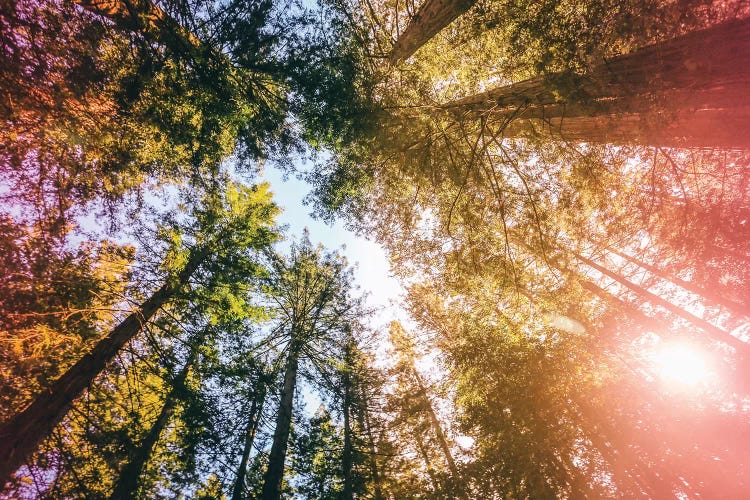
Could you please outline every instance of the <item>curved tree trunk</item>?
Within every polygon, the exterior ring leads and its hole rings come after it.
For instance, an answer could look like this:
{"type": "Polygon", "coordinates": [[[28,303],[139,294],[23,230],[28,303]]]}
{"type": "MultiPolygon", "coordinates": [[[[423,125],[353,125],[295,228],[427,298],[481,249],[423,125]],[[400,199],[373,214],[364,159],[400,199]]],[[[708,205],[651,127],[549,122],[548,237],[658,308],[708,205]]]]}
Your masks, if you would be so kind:
{"type": "Polygon", "coordinates": [[[144,468],[150,457],[154,447],[160,436],[170,419],[179,398],[179,393],[183,390],[189,371],[195,360],[196,348],[192,346],[190,354],[184,366],[175,378],[172,387],[156,420],[151,427],[138,448],[121,471],[112,494],[109,500],[129,500],[136,497],[140,477],[144,468]]]}
{"type": "Polygon", "coordinates": [[[488,116],[495,125],[502,125],[505,137],[522,136],[536,131],[574,141],[649,144],[678,147],[683,146],[750,147],[750,19],[727,22],[646,47],[594,66],[586,75],[579,77],[563,74],[536,78],[497,88],[439,106],[459,118],[488,116]]]}
{"type": "Polygon", "coordinates": [[[199,266],[204,257],[202,253],[192,252],[186,266],[176,277],[165,284],[141,305],[139,309],[128,316],[107,336],[100,341],[89,354],[85,355],[31,402],[26,408],[0,427],[0,490],[10,478],[11,474],[27,461],[40,442],[47,438],[57,424],[61,422],[74,402],[102,371],[106,365],[141,329],[162,306],[180,290],[199,266]]]}
{"type": "Polygon", "coordinates": [[[266,391],[265,381],[261,377],[258,382],[249,413],[241,460],[237,472],[232,494],[232,500],[242,500],[247,469],[247,465],[254,441],[265,401],[266,391]]]}
{"type": "Polygon", "coordinates": [[[299,357],[301,347],[296,339],[293,339],[290,346],[285,369],[284,382],[269,460],[268,467],[265,474],[261,497],[264,500],[276,500],[280,498],[284,467],[292,416],[293,404],[299,357]]]}
{"type": "Polygon", "coordinates": [[[472,7],[476,0],[424,0],[415,14],[410,20],[406,28],[394,45],[390,55],[390,61],[394,64],[409,57],[434,36],[453,21],[472,7]]]}

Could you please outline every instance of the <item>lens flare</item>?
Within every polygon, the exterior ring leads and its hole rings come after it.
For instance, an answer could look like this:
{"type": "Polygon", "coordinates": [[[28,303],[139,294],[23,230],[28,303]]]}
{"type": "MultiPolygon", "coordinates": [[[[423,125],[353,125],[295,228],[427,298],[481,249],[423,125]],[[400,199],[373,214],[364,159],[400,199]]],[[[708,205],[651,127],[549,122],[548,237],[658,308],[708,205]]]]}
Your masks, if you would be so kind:
{"type": "Polygon", "coordinates": [[[710,367],[706,353],[694,346],[686,343],[668,343],[661,346],[654,354],[652,360],[655,372],[660,380],[671,386],[694,387],[708,382],[712,376],[712,371],[710,367]]]}

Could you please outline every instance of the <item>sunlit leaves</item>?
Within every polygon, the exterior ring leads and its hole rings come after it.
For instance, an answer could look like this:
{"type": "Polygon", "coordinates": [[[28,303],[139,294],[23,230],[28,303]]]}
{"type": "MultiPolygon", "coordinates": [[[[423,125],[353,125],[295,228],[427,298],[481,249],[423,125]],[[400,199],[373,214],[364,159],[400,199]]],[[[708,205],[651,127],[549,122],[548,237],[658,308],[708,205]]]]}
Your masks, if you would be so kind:
{"type": "Polygon", "coordinates": [[[6,257],[2,271],[0,307],[3,319],[0,323],[0,350],[2,354],[3,372],[2,411],[6,412],[23,405],[42,387],[57,376],[100,336],[100,329],[106,329],[111,323],[123,293],[128,270],[133,258],[133,248],[120,247],[105,241],[99,244],[83,244],[76,250],[69,250],[58,240],[39,234],[37,229],[14,225],[12,218],[4,217],[2,243],[6,257]]]}

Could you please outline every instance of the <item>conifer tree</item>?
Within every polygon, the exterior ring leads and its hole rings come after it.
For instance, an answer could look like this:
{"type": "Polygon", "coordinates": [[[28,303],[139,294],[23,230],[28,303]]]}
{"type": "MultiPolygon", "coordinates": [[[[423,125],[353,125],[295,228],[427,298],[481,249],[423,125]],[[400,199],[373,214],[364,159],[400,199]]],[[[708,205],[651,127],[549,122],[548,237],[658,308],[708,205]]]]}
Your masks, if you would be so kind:
{"type": "Polygon", "coordinates": [[[0,428],[3,444],[0,450],[3,466],[0,477],[4,484],[13,472],[27,459],[41,440],[48,436],[54,427],[62,420],[76,398],[80,396],[124,345],[133,339],[158,310],[176,295],[186,292],[188,280],[202,267],[208,273],[225,271],[220,267],[226,262],[233,259],[245,266],[245,271],[252,271],[254,264],[252,253],[273,241],[274,233],[270,228],[276,209],[270,202],[266,186],[250,188],[229,184],[225,193],[214,198],[208,197],[205,206],[197,209],[195,214],[195,225],[184,243],[182,234],[176,228],[171,233],[174,245],[170,250],[176,268],[169,269],[166,282],[94,347],[91,353],[84,356],[51,385],[48,390],[36,397],[33,402],[0,428]]]}
{"type": "Polygon", "coordinates": [[[265,473],[261,497],[267,500],[280,498],[286,454],[291,426],[294,395],[301,361],[308,361],[318,368],[326,362],[324,354],[344,332],[351,317],[358,314],[358,300],[352,296],[351,272],[343,259],[334,253],[324,253],[321,248],[314,248],[305,234],[301,243],[292,245],[291,253],[288,259],[277,255],[271,257],[271,275],[268,281],[268,290],[283,326],[283,333],[287,342],[280,399],[268,465],[265,473]]]}

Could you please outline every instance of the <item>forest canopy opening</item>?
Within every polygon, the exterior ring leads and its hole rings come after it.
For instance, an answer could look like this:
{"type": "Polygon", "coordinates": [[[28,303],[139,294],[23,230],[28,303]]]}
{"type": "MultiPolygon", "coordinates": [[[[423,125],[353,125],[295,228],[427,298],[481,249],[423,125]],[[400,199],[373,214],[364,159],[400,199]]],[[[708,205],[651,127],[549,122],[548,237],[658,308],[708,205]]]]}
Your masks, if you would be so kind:
{"type": "Polygon", "coordinates": [[[2,498],[386,499],[417,498],[744,498],[750,490],[750,121],[750,3],[738,0],[477,0],[0,0],[0,468],[2,498]]]}

